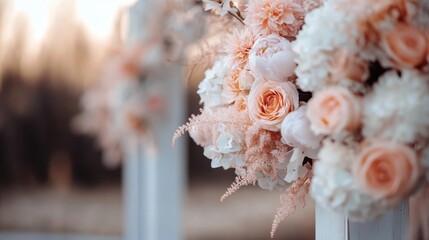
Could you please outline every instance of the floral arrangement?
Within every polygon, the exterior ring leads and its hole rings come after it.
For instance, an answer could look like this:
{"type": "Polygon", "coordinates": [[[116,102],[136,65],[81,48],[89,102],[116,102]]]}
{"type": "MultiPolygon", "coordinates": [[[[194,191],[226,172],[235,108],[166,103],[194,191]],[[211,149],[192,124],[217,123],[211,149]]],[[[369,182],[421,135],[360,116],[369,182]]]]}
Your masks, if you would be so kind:
{"type": "Polygon", "coordinates": [[[429,152],[429,10],[423,1],[402,0],[382,1],[354,1],[350,8],[350,1],[337,0],[328,2],[306,16],[305,25],[298,35],[293,48],[297,55],[297,83],[302,89],[313,93],[306,112],[312,132],[323,136],[323,141],[314,170],[310,189],[311,194],[318,204],[346,215],[351,219],[364,221],[376,218],[389,209],[427,187],[429,152]]]}
{"type": "Polygon", "coordinates": [[[106,166],[115,168],[126,156],[124,155],[135,151],[136,147],[143,147],[146,154],[152,155],[156,154],[155,135],[152,131],[152,126],[163,117],[168,108],[163,83],[165,79],[160,79],[159,72],[164,71],[175,64],[179,64],[184,55],[186,47],[199,38],[200,33],[204,24],[203,20],[192,24],[191,20],[202,17],[203,10],[190,1],[173,0],[165,2],[155,1],[139,2],[131,9],[131,28],[140,27],[130,33],[127,44],[113,50],[105,62],[97,80],[85,91],[81,99],[82,112],[73,120],[73,127],[78,132],[95,136],[99,145],[103,151],[103,159],[106,166]],[[140,23],[136,26],[132,23],[140,23]]]}
{"type": "Polygon", "coordinates": [[[265,189],[282,189],[281,204],[273,221],[272,236],[281,221],[303,203],[308,191],[320,205],[346,215],[353,220],[372,220],[428,185],[429,175],[429,12],[423,0],[398,0],[384,1],[356,0],[351,4],[349,0],[316,1],[296,0],[275,0],[223,1],[203,0],[205,9],[223,17],[229,24],[214,32],[221,33],[222,43],[209,47],[205,56],[213,56],[213,66],[205,72],[205,77],[199,86],[198,93],[204,106],[199,115],[193,115],[186,124],[178,129],[173,140],[188,131],[195,142],[204,148],[204,155],[211,160],[211,167],[235,168],[236,180],[221,199],[226,197],[244,185],[256,184],[265,189]]]}
{"type": "Polygon", "coordinates": [[[99,145],[103,150],[103,159],[106,166],[113,167],[118,165],[129,145],[135,143],[144,142],[148,150],[153,150],[153,136],[149,123],[161,117],[164,110],[164,96],[154,88],[150,88],[150,83],[144,79],[140,70],[139,61],[143,53],[141,49],[130,48],[117,53],[108,60],[103,68],[99,80],[84,93],[81,100],[81,105],[84,111],[74,119],[74,126],[78,132],[96,136],[99,145]]]}

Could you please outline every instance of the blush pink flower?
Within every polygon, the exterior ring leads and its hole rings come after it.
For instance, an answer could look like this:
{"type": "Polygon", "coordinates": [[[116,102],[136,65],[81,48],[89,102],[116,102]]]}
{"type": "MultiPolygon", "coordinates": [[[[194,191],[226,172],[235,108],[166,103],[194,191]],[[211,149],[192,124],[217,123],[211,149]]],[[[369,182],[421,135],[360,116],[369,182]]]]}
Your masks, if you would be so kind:
{"type": "Polygon", "coordinates": [[[251,1],[248,6],[245,22],[250,27],[259,35],[267,35],[275,33],[285,37],[290,36],[296,36],[299,29],[300,29],[304,22],[305,11],[303,7],[294,0],[258,0],[256,1],[251,1]]]}
{"type": "Polygon", "coordinates": [[[383,36],[383,45],[384,49],[393,62],[401,66],[411,67],[415,67],[419,65],[424,62],[429,48],[427,39],[424,32],[410,25],[404,24],[398,24],[395,28],[383,36]]]}
{"type": "Polygon", "coordinates": [[[295,85],[289,82],[285,82],[263,81],[254,85],[251,90],[248,99],[248,110],[250,118],[254,121],[258,123],[264,128],[273,131],[279,131],[281,127],[281,124],[285,116],[299,107],[299,96],[295,85]]]}
{"type": "Polygon", "coordinates": [[[247,109],[247,96],[243,94],[240,94],[236,99],[235,103],[234,104],[235,108],[236,106],[237,111],[243,111],[247,109]]]}
{"type": "Polygon", "coordinates": [[[369,76],[369,68],[368,63],[361,59],[344,51],[340,51],[336,53],[332,64],[331,77],[335,80],[347,79],[359,82],[365,82],[369,76]]]}
{"type": "Polygon", "coordinates": [[[346,130],[353,130],[360,126],[362,113],[362,100],[344,88],[340,87],[330,87],[315,94],[308,104],[307,116],[311,123],[311,129],[317,134],[329,134],[346,130]]]}
{"type": "Polygon", "coordinates": [[[284,81],[294,74],[294,70],[296,66],[295,59],[295,54],[292,50],[291,43],[286,39],[276,34],[273,34],[268,36],[259,38],[255,43],[249,55],[249,69],[254,75],[276,81],[284,81]]]}
{"type": "Polygon", "coordinates": [[[415,151],[408,146],[390,142],[373,142],[364,146],[362,151],[354,166],[353,173],[356,180],[359,184],[361,190],[376,199],[384,199],[393,204],[410,194],[414,188],[421,174],[415,151]]]}
{"type": "Polygon", "coordinates": [[[224,45],[224,50],[228,57],[228,61],[229,65],[233,68],[244,68],[247,66],[249,53],[255,42],[255,37],[254,33],[247,28],[240,31],[235,29],[234,32],[226,38],[224,45]]]}

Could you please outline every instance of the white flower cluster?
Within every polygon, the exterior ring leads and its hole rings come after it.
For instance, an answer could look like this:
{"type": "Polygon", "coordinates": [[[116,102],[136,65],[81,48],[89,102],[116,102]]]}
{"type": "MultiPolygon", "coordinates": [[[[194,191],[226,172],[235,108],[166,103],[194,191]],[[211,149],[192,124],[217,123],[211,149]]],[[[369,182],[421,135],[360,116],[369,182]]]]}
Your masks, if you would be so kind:
{"type": "MultiPolygon", "coordinates": [[[[297,55],[296,61],[298,65],[295,71],[298,78],[297,83],[300,88],[305,91],[317,91],[329,85],[336,84],[330,77],[330,69],[332,69],[332,63],[335,57],[335,53],[339,50],[345,50],[350,53],[357,53],[358,49],[355,43],[360,38],[357,26],[353,24],[356,20],[353,16],[337,10],[334,4],[327,0],[323,6],[310,12],[305,19],[306,24],[302,28],[297,37],[297,41],[293,42],[293,49],[297,55]]],[[[357,84],[350,81],[341,81],[342,84],[355,85],[357,84]]]]}
{"type": "Polygon", "coordinates": [[[123,53],[108,59],[101,72],[101,75],[97,82],[82,95],[81,102],[83,112],[78,115],[74,120],[73,124],[76,131],[87,134],[96,135],[99,146],[104,150],[103,155],[103,159],[105,164],[110,167],[114,167],[121,163],[122,154],[127,146],[138,139],[144,139],[148,151],[154,151],[152,135],[148,125],[159,118],[163,108],[164,97],[160,93],[156,91],[153,85],[147,82],[139,81],[137,70],[139,66],[138,59],[134,59],[132,53],[134,49],[126,49],[123,53]],[[127,65],[132,70],[125,71],[127,65]]]}
{"type": "Polygon", "coordinates": [[[427,81],[427,77],[411,70],[409,71],[402,71],[400,76],[396,71],[386,72],[373,87],[371,92],[365,96],[364,104],[363,133],[364,137],[369,138],[375,138],[394,141],[408,144],[413,142],[417,139],[425,138],[429,137],[429,86],[427,81]]]}
{"type": "Polygon", "coordinates": [[[200,103],[204,104],[205,107],[210,108],[226,105],[226,100],[222,97],[223,83],[227,73],[228,68],[226,64],[227,62],[227,57],[222,56],[215,62],[212,68],[206,70],[204,79],[199,85],[197,92],[201,98],[200,103]]]}
{"type": "Polygon", "coordinates": [[[215,142],[215,143],[209,145],[204,148],[204,155],[208,158],[212,160],[211,167],[214,168],[222,167],[226,170],[232,167],[240,167],[244,165],[244,161],[245,159],[244,155],[241,151],[244,143],[243,137],[238,135],[239,132],[232,133],[225,130],[225,126],[221,123],[218,128],[219,134],[215,142]]]}
{"type": "Polygon", "coordinates": [[[423,172],[428,175],[429,159],[429,42],[426,31],[429,22],[422,21],[421,15],[428,13],[429,9],[419,8],[418,1],[356,1],[352,7],[347,0],[333,0],[314,10],[306,16],[304,26],[293,45],[293,49],[297,54],[297,84],[304,90],[311,91],[313,95],[308,104],[306,113],[313,131],[324,135],[327,140],[323,141],[314,169],[311,187],[311,193],[318,203],[335,211],[340,212],[355,220],[371,220],[399,202],[407,199],[423,184],[418,180],[423,178],[423,172]]]}

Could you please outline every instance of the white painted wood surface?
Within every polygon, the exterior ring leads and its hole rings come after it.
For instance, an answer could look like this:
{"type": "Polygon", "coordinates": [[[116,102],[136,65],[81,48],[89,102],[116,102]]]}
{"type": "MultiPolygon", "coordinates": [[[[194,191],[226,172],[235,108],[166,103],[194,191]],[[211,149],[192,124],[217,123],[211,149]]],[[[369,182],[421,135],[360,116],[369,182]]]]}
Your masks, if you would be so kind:
{"type": "Polygon", "coordinates": [[[392,210],[385,213],[382,218],[372,221],[364,223],[358,223],[349,220],[344,216],[325,209],[319,206],[316,206],[316,240],[404,240],[406,236],[408,221],[408,203],[403,203],[392,210]]]}
{"type": "Polygon", "coordinates": [[[316,204],[316,221],[315,228],[316,240],[347,240],[347,220],[345,216],[333,212],[325,209],[321,207],[316,204]]]}

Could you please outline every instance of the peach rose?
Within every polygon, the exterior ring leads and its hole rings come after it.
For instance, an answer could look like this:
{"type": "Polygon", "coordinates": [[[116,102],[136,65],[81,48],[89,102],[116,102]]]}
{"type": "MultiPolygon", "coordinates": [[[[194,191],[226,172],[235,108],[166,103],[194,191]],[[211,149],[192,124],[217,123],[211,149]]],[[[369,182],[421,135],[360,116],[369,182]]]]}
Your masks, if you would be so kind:
{"type": "Polygon", "coordinates": [[[417,66],[425,61],[427,51],[429,47],[424,32],[415,27],[405,24],[398,24],[396,27],[383,36],[383,46],[388,56],[397,64],[404,66],[413,67],[417,66]]]}
{"type": "Polygon", "coordinates": [[[331,75],[334,80],[347,79],[355,81],[362,82],[366,81],[369,75],[369,70],[368,63],[361,59],[353,55],[352,55],[345,51],[340,51],[335,54],[334,60],[332,64],[332,68],[331,75]]]}
{"type": "Polygon", "coordinates": [[[261,125],[264,129],[275,131],[279,131],[281,127],[281,124],[286,115],[299,107],[299,97],[298,92],[294,84],[287,82],[262,81],[253,85],[248,98],[248,109],[250,118],[261,125]]]}
{"type": "Polygon", "coordinates": [[[402,199],[413,190],[421,174],[415,151],[411,148],[407,146],[391,142],[373,142],[363,147],[360,155],[353,168],[353,174],[358,183],[361,190],[376,199],[384,199],[388,200],[392,203],[402,199]]]}
{"type": "Polygon", "coordinates": [[[353,130],[360,126],[362,111],[362,102],[361,98],[356,96],[343,87],[330,87],[315,94],[313,98],[308,102],[307,116],[311,123],[311,129],[317,134],[328,134],[345,130],[353,130]]]}

